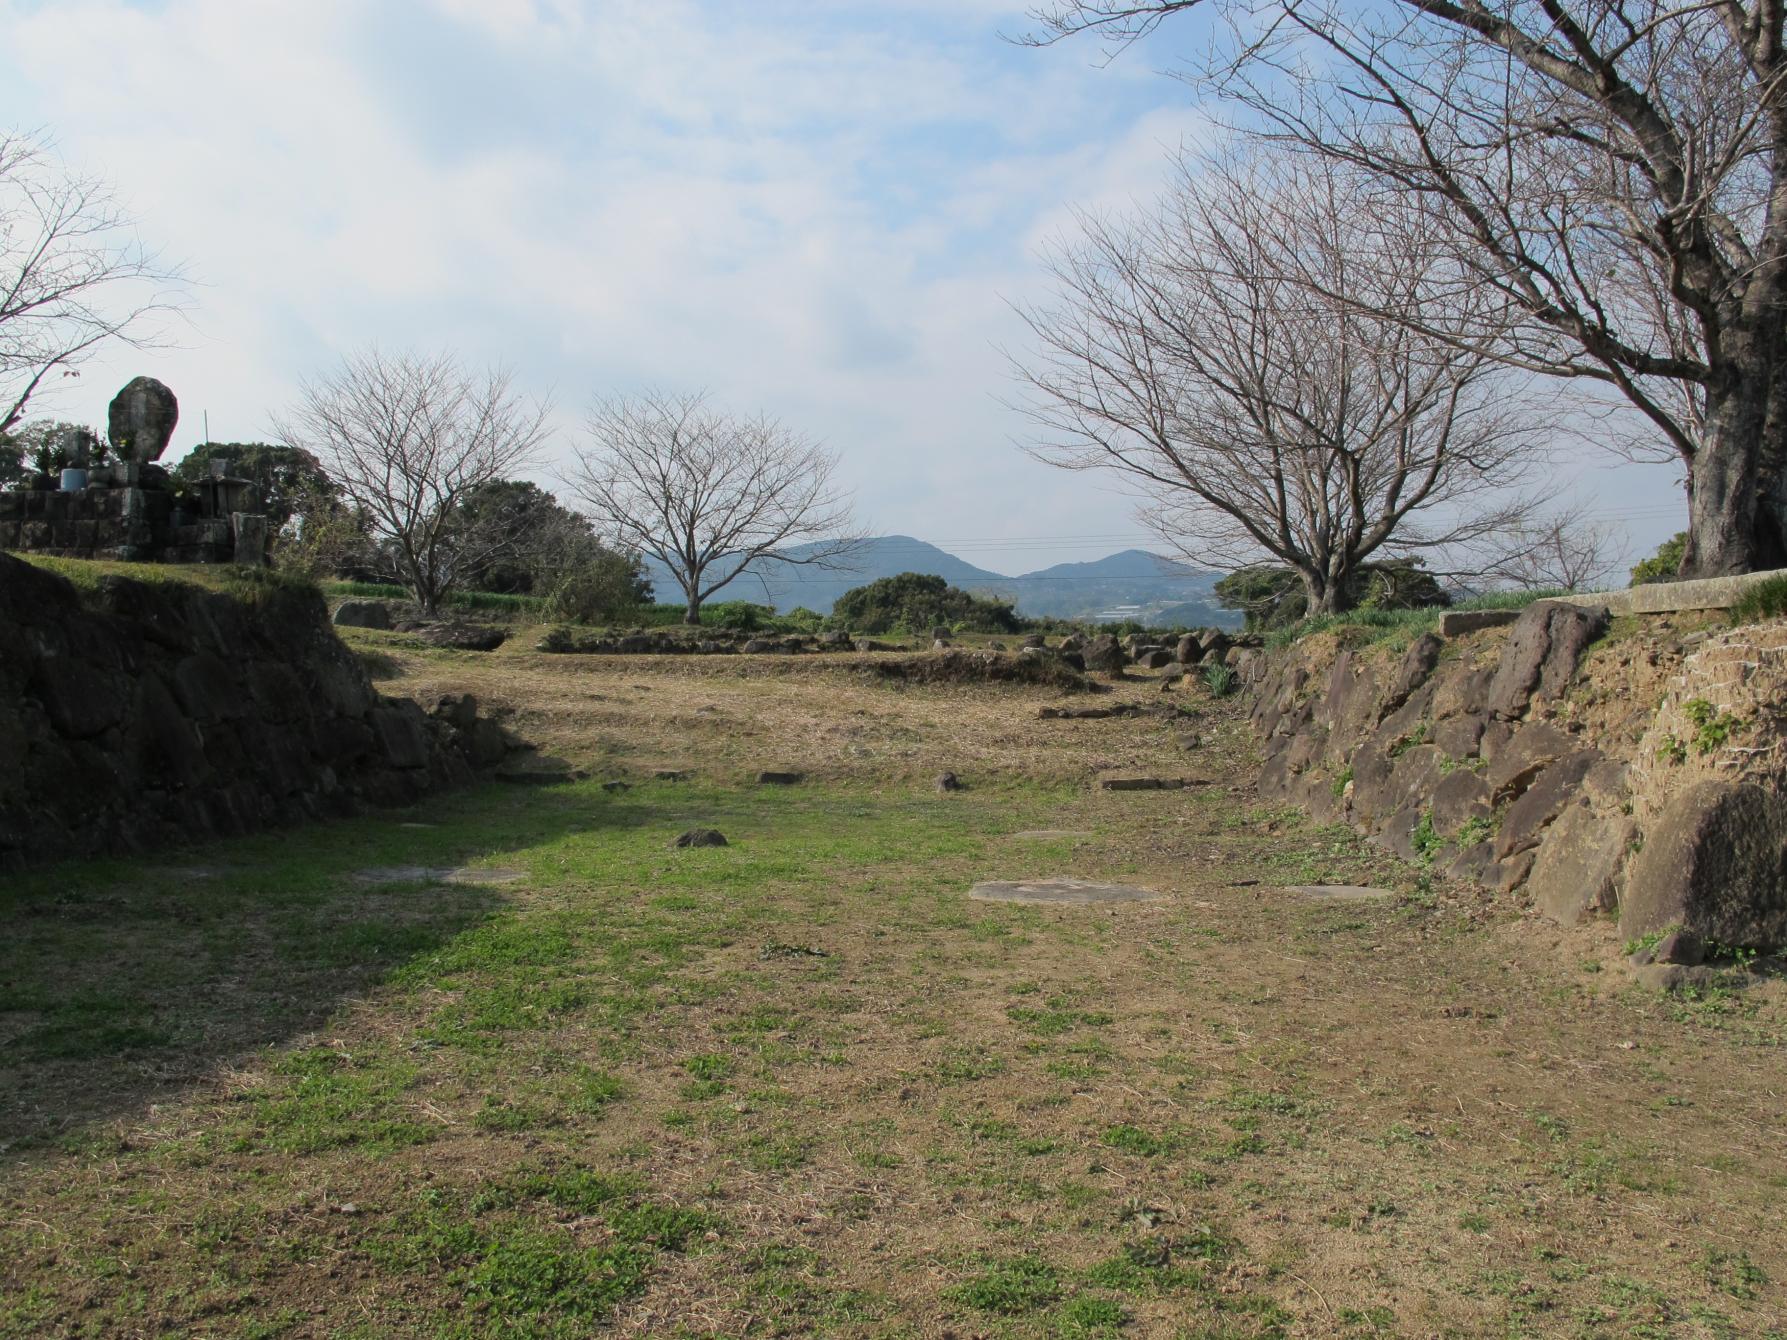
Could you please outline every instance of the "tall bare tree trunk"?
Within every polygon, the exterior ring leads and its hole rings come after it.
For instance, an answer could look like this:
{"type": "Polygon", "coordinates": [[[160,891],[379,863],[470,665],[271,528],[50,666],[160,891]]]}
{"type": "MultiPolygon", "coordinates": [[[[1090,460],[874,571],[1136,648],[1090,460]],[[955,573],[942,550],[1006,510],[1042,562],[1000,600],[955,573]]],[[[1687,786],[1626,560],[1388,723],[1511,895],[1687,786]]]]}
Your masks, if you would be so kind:
{"type": "Polygon", "coordinates": [[[1770,332],[1729,333],[1725,341],[1727,354],[1707,389],[1706,424],[1690,473],[1690,511],[1688,539],[1681,570],[1684,576],[1710,577],[1767,569],[1787,563],[1783,542],[1787,529],[1787,482],[1782,481],[1781,415],[1771,411],[1781,377],[1782,351],[1770,332]]]}

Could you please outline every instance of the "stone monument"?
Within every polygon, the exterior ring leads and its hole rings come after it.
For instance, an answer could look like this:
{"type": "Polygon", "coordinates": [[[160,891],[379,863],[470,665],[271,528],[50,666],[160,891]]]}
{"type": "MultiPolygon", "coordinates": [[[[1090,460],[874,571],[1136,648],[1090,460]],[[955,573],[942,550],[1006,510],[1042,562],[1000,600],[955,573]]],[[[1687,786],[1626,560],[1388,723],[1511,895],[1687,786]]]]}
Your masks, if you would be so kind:
{"type": "Polygon", "coordinates": [[[140,375],[127,384],[110,403],[108,410],[108,435],[122,460],[146,464],[157,461],[167,447],[178,420],[178,402],[172,391],[157,379],[140,375]]]}

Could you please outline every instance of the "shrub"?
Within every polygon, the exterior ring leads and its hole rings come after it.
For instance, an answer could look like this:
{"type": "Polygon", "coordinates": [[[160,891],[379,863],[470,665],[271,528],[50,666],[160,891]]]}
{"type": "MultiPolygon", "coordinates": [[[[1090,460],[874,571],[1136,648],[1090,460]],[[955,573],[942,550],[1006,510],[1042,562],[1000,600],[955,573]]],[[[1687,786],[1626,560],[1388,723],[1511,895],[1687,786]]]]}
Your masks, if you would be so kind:
{"type": "Polygon", "coordinates": [[[637,561],[619,553],[603,551],[546,582],[541,612],[545,618],[559,622],[590,624],[620,619],[634,611],[639,604],[640,580],[637,561]]]}
{"type": "MultiPolygon", "coordinates": [[[[1270,631],[1295,625],[1307,616],[1307,597],[1300,578],[1288,567],[1261,565],[1234,572],[1217,583],[1215,593],[1222,606],[1242,611],[1247,631],[1270,631]]],[[[1349,576],[1343,591],[1343,604],[1347,609],[1394,611],[1450,606],[1451,598],[1419,560],[1411,558],[1362,565],[1349,576]]]]}
{"type": "Polygon", "coordinates": [[[942,624],[966,632],[1019,632],[1024,625],[1009,602],[977,596],[950,586],[941,576],[904,572],[896,576],[879,579],[845,593],[834,603],[833,620],[840,625],[868,634],[885,633],[896,629],[925,630],[942,624]]]}
{"type": "Polygon", "coordinates": [[[1219,698],[1227,696],[1235,690],[1237,679],[1236,673],[1231,667],[1221,664],[1211,664],[1202,668],[1201,677],[1206,687],[1213,696],[1219,698]]]}
{"type": "Polygon", "coordinates": [[[1687,532],[1680,532],[1664,542],[1651,557],[1643,560],[1630,570],[1630,586],[1670,582],[1677,580],[1684,555],[1687,539],[1687,532]]]}

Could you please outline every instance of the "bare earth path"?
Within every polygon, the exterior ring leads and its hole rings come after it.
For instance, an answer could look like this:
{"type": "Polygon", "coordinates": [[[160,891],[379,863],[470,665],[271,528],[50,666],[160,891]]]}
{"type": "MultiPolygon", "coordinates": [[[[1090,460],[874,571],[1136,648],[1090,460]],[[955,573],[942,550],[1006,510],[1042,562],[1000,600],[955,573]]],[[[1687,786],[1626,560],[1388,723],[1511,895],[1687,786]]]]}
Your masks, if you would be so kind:
{"type": "Polygon", "coordinates": [[[1143,704],[1141,718],[1042,722],[1043,692],[970,686],[898,689],[814,660],[772,664],[427,654],[369,635],[395,659],[388,692],[471,691],[593,777],[549,789],[491,786],[417,810],[140,861],[46,871],[0,891],[0,1334],[10,1335],[1647,1336],[1787,1336],[1787,996],[1778,980],[1677,1001],[1627,987],[1605,934],[1561,935],[1251,798],[1250,745],[1235,705],[1134,683],[1099,701],[1143,704]],[[977,880],[1109,879],[1161,893],[1160,901],[1051,906],[969,900],[977,880]],[[1190,778],[1182,791],[1107,793],[1092,784],[1106,772],[1190,778]],[[1377,884],[1395,897],[1346,902],[1290,893],[1287,885],[1377,884]],[[696,825],[725,832],[725,848],[671,850],[672,838],[696,825]],[[797,787],[752,786],[762,767],[805,771],[797,787]],[[947,767],[969,788],[939,795],[930,780],[947,767]]]}

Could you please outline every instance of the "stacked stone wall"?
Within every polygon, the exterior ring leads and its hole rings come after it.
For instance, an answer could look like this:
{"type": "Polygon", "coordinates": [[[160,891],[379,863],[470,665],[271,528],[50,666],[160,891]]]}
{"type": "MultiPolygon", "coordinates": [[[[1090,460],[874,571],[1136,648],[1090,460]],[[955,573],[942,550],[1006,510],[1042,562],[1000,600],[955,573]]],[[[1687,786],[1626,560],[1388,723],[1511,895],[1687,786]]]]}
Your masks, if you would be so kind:
{"type": "Polygon", "coordinates": [[[85,594],[57,575],[0,553],[0,871],[61,857],[133,852],[413,800],[500,763],[517,743],[466,699],[444,702],[432,717],[411,701],[386,699],[375,692],[357,658],[331,633],[322,599],[312,590],[262,581],[243,599],[186,585],[103,577],[85,594]]]}
{"type": "Polygon", "coordinates": [[[1506,629],[1476,629],[1451,639],[1428,633],[1394,656],[1347,648],[1328,635],[1250,661],[1244,671],[1255,693],[1252,718],[1264,744],[1263,795],[1295,802],[1326,822],[1344,822],[1408,859],[1523,899],[1563,925],[1609,914],[1628,939],[1679,926],[1708,942],[1767,948],[1787,945],[1787,624],[1768,624],[1682,640],[1626,631],[1617,646],[1599,646],[1611,623],[1605,609],[1542,601],[1506,629]],[[1661,702],[1637,686],[1644,668],[1664,676],[1661,702]]]}
{"type": "Polygon", "coordinates": [[[188,563],[219,563],[232,561],[237,549],[235,529],[230,518],[194,519],[177,525],[173,494],[161,489],[93,486],[72,491],[18,490],[0,492],[0,548],[71,558],[188,563]]]}

